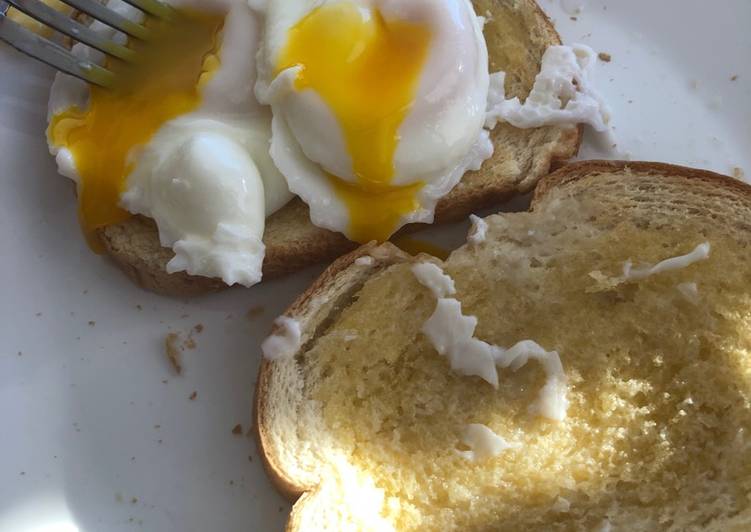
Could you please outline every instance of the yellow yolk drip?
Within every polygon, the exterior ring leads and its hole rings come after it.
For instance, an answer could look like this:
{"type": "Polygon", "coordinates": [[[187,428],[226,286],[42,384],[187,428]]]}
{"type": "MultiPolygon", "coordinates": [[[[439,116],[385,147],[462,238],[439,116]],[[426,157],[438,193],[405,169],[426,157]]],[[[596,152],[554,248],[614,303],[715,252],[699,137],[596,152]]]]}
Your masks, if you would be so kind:
{"type": "Polygon", "coordinates": [[[89,243],[98,252],[102,247],[96,236],[96,229],[126,220],[131,215],[119,206],[120,196],[124,189],[127,177],[134,167],[133,157],[167,121],[195,110],[200,104],[200,88],[218,67],[216,55],[217,37],[223,21],[223,15],[199,13],[181,10],[168,22],[156,22],[149,25],[151,37],[148,42],[136,41],[130,45],[136,50],[136,60],[130,63],[113,60],[106,66],[117,75],[117,86],[112,90],[91,86],[88,109],[70,108],[52,117],[47,134],[55,147],[66,147],[71,151],[80,179],[78,189],[80,222],[89,243]]]}
{"type": "Polygon", "coordinates": [[[329,177],[338,196],[348,207],[351,223],[350,234],[357,241],[384,240],[391,235],[401,216],[419,208],[416,197],[423,183],[402,187],[393,186],[394,156],[399,139],[398,130],[413,102],[431,39],[429,28],[415,23],[385,20],[379,11],[361,8],[350,2],[338,2],[321,6],[312,11],[289,31],[288,41],[278,61],[277,72],[296,66],[302,67],[294,83],[298,90],[313,89],[331,109],[341,126],[357,182],[350,183],[333,176],[329,177]]]}

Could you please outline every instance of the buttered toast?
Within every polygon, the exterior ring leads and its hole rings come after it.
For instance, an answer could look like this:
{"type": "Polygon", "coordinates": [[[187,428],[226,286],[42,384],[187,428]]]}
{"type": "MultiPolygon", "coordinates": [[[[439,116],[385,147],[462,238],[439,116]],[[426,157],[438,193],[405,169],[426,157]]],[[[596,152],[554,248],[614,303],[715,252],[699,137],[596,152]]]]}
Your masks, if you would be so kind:
{"type": "Polygon", "coordinates": [[[751,265],[751,186],[708,172],[655,163],[587,162],[567,166],[545,178],[536,191],[532,212],[489,216],[470,242],[441,263],[429,257],[408,258],[390,245],[364,247],[338,261],[284,314],[299,326],[298,350],[288,356],[262,362],[256,393],[256,431],[268,473],[283,492],[295,500],[288,530],[740,530],[751,529],[751,265]],[[498,385],[456,371],[427,336],[425,325],[437,308],[436,296],[415,276],[414,262],[432,262],[453,280],[463,315],[476,317],[475,338],[502,351],[527,340],[559,355],[565,378],[564,418],[555,421],[532,408],[547,381],[544,364],[532,361],[517,368],[497,366],[498,385]],[[491,442],[482,453],[466,435],[469,426],[484,426],[491,442]]]}

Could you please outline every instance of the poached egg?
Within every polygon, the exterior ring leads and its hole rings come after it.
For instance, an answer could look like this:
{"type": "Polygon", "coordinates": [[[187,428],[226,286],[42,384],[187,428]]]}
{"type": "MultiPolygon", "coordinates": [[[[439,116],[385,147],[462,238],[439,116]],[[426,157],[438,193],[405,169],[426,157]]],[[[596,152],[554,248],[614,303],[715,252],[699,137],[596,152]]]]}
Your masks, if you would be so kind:
{"type": "Polygon", "coordinates": [[[312,223],[342,233],[355,241],[386,240],[405,223],[432,222],[437,201],[453,188],[468,169],[477,169],[493,150],[485,123],[489,81],[487,50],[482,31],[482,20],[476,16],[470,0],[294,0],[269,3],[255,94],[261,102],[270,104],[273,110],[271,154],[291,189],[310,206],[312,223]]]}
{"type": "MultiPolygon", "coordinates": [[[[96,236],[98,228],[123,221],[133,214],[142,214],[156,220],[162,246],[172,247],[175,253],[166,270],[221,278],[228,284],[252,285],[260,281],[264,250],[262,239],[266,217],[285,204],[292,197],[268,153],[272,118],[268,107],[259,105],[253,94],[256,72],[254,58],[263,18],[243,0],[173,0],[174,16],[167,22],[147,21],[151,36],[148,43],[131,42],[138,60],[131,64],[111,60],[106,63],[120,80],[114,90],[99,89],[64,74],[58,74],[51,93],[48,140],[61,173],[77,181],[80,223],[94,250],[101,246],[96,236]]],[[[108,6],[134,21],[142,21],[142,13],[118,0],[110,0],[108,6]]],[[[79,43],[73,51],[77,56],[104,62],[102,55],[79,43]]],[[[126,40],[107,26],[94,21],[92,29],[121,42],[126,40]]]]}
{"type": "MultiPolygon", "coordinates": [[[[97,230],[138,213],[156,220],[161,244],[176,253],[166,266],[168,273],[183,271],[250,286],[260,281],[265,249],[262,241],[266,218],[297,195],[310,206],[311,222],[360,242],[387,239],[406,223],[432,223],[437,202],[453,188],[468,170],[476,170],[494,153],[489,132],[499,120],[521,127],[536,127],[549,123],[608,122],[601,97],[588,89],[588,75],[593,63],[586,50],[552,46],[544,58],[542,71],[526,103],[504,99],[503,73],[490,74],[482,20],[468,0],[172,0],[175,15],[169,22],[145,21],[152,36],[148,44],[131,43],[139,60],[129,65],[109,59],[79,43],[72,51],[79,57],[106,63],[121,82],[112,92],[96,88],[64,74],[57,75],[50,98],[48,140],[60,172],[78,183],[80,222],[94,250],[100,247],[97,230]]],[[[109,0],[107,6],[132,20],[141,22],[143,14],[120,0],[109,0]]],[[[96,21],[91,28],[123,44],[126,37],[96,21]]]]}

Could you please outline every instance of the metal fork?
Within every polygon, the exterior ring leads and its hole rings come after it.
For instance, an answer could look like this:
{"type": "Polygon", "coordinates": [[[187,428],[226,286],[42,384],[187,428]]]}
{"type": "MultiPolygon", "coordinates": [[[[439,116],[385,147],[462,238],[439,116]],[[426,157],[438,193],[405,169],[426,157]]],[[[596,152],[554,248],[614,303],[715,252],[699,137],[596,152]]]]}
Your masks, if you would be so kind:
{"type": "MultiPolygon", "coordinates": [[[[9,18],[7,14],[11,6],[43,24],[75,40],[91,47],[119,60],[132,61],[134,52],[130,48],[107,39],[98,34],[87,26],[76,21],[39,0],[0,0],[0,40],[4,41],[20,51],[56,69],[98,86],[110,88],[115,81],[113,72],[93,62],[76,57],[66,48],[25,28],[9,18]]],[[[145,26],[131,21],[94,0],[62,0],[65,4],[124,33],[131,39],[148,40],[148,31],[145,26]]],[[[143,11],[146,15],[161,18],[169,18],[172,9],[158,0],[124,0],[129,4],[143,11]]]]}

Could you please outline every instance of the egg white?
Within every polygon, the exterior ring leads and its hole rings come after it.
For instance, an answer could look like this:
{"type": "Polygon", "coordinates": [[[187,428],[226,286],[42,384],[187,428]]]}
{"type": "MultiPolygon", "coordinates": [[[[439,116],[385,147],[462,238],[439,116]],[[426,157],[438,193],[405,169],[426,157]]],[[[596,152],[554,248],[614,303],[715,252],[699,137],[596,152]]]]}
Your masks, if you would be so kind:
{"type": "MultiPolygon", "coordinates": [[[[439,199],[448,193],[468,170],[477,170],[494,152],[485,123],[489,83],[487,47],[482,32],[482,19],[476,17],[470,0],[353,0],[355,4],[367,9],[378,8],[386,20],[400,20],[427,25],[432,34],[429,54],[421,74],[419,87],[412,108],[398,130],[400,139],[394,157],[393,185],[405,185],[418,182],[426,183],[417,196],[420,208],[403,216],[394,230],[410,222],[433,222],[435,207],[439,199]]],[[[271,2],[268,6],[266,29],[259,55],[256,93],[260,102],[271,104],[273,111],[271,153],[273,160],[286,178],[291,191],[301,197],[310,207],[312,220],[315,225],[349,235],[350,217],[347,208],[337,196],[326,174],[331,173],[346,181],[356,181],[343,133],[332,111],[313,89],[297,90],[293,84],[299,67],[289,68],[274,76],[275,64],[287,42],[289,30],[316,7],[339,0],[292,0],[285,2],[271,2]]]]}
{"type": "MultiPolygon", "coordinates": [[[[269,155],[271,132],[271,110],[256,100],[253,89],[256,78],[255,51],[260,40],[263,16],[245,0],[171,0],[172,5],[197,9],[220,9],[227,12],[219,55],[220,66],[203,89],[200,107],[194,111],[166,122],[146,145],[131,151],[136,166],[127,179],[126,189],[121,198],[121,206],[133,213],[146,215],[156,220],[162,245],[173,249],[175,256],[166,266],[169,273],[184,271],[190,274],[221,278],[228,284],[238,283],[249,286],[260,281],[264,250],[262,239],[266,218],[289,201],[292,195],[269,155]]],[[[58,74],[52,88],[49,104],[49,117],[73,106],[84,108],[88,105],[89,90],[86,84],[70,76],[58,74]]],[[[72,155],[67,148],[50,145],[60,173],[77,181],[81,180],[72,155]]],[[[119,0],[109,0],[107,6],[134,21],[142,21],[143,13],[119,0]]],[[[102,62],[103,55],[79,43],[72,51],[76,56],[102,62]]],[[[124,43],[125,36],[96,21],[90,27],[105,36],[124,43]]]]}

